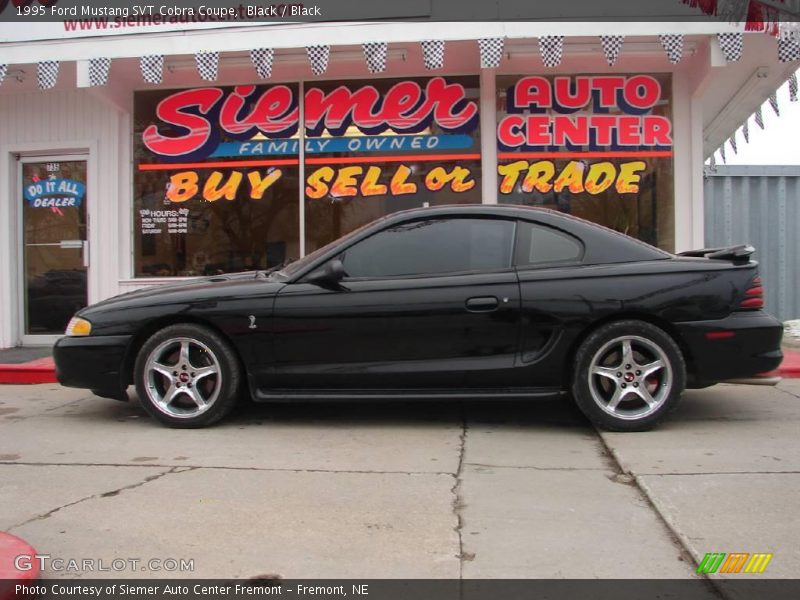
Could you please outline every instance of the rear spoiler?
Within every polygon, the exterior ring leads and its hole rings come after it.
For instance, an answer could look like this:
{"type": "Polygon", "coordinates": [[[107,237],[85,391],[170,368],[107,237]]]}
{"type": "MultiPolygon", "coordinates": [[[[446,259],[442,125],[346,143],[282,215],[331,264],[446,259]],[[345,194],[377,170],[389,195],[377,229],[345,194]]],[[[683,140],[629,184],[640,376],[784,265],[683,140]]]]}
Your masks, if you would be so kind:
{"type": "Polygon", "coordinates": [[[703,258],[723,260],[729,260],[736,264],[745,264],[749,262],[752,255],[755,251],[754,247],[750,245],[738,245],[734,246],[719,248],[710,248],[694,250],[679,253],[678,256],[703,258]]]}

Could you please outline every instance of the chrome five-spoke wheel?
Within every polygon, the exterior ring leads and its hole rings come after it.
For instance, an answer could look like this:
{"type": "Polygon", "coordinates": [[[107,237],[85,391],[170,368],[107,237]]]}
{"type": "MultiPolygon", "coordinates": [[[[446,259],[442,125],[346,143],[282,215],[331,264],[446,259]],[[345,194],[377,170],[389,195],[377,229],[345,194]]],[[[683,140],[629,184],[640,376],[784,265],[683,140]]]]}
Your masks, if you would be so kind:
{"type": "Polygon", "coordinates": [[[621,336],[606,343],[595,353],[590,366],[590,380],[589,385],[592,397],[599,407],[606,412],[621,419],[638,419],[654,413],[664,402],[669,395],[673,377],[669,361],[663,349],[649,339],[637,336],[621,336]]]}
{"type": "Polygon", "coordinates": [[[686,364],[679,346],[670,334],[651,323],[632,319],[612,322],[599,326],[589,333],[577,349],[573,367],[571,391],[578,406],[591,421],[601,428],[616,431],[642,431],[652,427],[677,404],[686,382],[686,364]]]}
{"type": "Polygon", "coordinates": [[[159,409],[170,416],[178,418],[190,418],[200,415],[211,407],[219,395],[222,384],[219,361],[206,345],[195,339],[181,337],[167,340],[158,345],[149,355],[146,366],[148,396],[159,409]]]}
{"type": "Polygon", "coordinates": [[[167,326],[150,337],[139,350],[134,371],[137,392],[142,405],[153,417],[170,426],[184,428],[203,427],[220,419],[232,410],[239,396],[242,378],[240,362],[230,343],[218,332],[204,325],[187,323],[167,326]]]}

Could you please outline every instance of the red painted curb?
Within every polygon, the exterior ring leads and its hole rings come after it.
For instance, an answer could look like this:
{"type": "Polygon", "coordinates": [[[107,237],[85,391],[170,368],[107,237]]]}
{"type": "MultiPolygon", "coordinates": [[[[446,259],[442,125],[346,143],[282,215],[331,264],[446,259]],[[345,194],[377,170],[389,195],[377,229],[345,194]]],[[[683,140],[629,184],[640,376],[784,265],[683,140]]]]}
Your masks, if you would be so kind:
{"type": "Polygon", "coordinates": [[[57,383],[54,363],[51,357],[43,358],[19,364],[0,364],[0,384],[34,384],[57,383]]]}
{"type": "Polygon", "coordinates": [[[22,539],[7,533],[0,532],[0,600],[11,600],[26,597],[16,593],[15,585],[19,583],[24,584],[30,584],[36,581],[40,574],[38,563],[34,557],[36,553],[35,549],[22,539]],[[16,558],[22,556],[19,566],[24,568],[18,568],[16,558]]]}
{"type": "Polygon", "coordinates": [[[784,358],[780,366],[769,375],[775,375],[786,378],[800,378],[800,352],[792,350],[783,349],[784,358]]]}

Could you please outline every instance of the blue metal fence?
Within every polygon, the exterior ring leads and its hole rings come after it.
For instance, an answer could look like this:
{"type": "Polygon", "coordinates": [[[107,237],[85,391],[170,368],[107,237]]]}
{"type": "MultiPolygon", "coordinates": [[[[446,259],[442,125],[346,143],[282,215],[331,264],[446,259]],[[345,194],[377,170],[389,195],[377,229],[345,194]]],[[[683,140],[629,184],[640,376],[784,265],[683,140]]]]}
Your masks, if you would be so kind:
{"type": "Polygon", "coordinates": [[[712,247],[749,243],[756,248],[755,258],[760,264],[759,271],[765,281],[766,309],[783,321],[800,317],[800,166],[718,166],[714,170],[707,168],[704,188],[705,206],[705,246],[712,247]]]}

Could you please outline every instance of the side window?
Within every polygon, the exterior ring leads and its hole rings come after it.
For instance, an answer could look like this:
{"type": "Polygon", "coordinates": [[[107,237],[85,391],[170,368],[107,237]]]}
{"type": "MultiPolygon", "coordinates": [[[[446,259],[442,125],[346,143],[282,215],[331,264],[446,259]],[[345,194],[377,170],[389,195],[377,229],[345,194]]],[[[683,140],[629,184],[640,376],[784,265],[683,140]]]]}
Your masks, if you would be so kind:
{"type": "Polygon", "coordinates": [[[511,220],[463,218],[445,218],[414,221],[390,227],[358,243],[346,250],[341,258],[348,278],[383,278],[409,276],[420,276],[484,270],[496,270],[510,267],[515,225],[511,220]]]}
{"type": "Polygon", "coordinates": [[[566,263],[572,263],[580,261],[583,255],[583,245],[578,239],[568,234],[552,228],[528,222],[520,222],[518,228],[517,245],[515,255],[515,264],[520,267],[566,263]]]}

